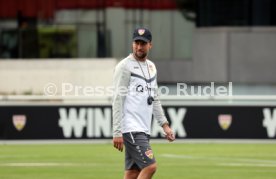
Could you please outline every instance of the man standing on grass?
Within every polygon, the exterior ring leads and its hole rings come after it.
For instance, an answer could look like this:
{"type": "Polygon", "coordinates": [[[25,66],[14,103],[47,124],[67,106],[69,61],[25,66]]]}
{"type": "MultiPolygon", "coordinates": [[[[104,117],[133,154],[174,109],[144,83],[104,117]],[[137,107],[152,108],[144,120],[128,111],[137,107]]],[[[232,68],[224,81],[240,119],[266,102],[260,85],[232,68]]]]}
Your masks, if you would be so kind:
{"type": "Polygon", "coordinates": [[[116,66],[113,81],[115,89],[112,106],[113,112],[113,146],[120,151],[123,151],[123,146],[125,146],[125,172],[124,179],[151,179],[157,168],[156,162],[149,141],[150,136],[152,115],[158,122],[160,126],[162,126],[168,140],[172,142],[175,138],[173,133],[164,114],[162,107],[157,95],[157,71],[154,63],[147,59],[147,55],[152,47],[152,36],[150,31],[145,28],[136,28],[133,34],[133,40],[132,47],[133,53],[124,59],[116,66]]]}

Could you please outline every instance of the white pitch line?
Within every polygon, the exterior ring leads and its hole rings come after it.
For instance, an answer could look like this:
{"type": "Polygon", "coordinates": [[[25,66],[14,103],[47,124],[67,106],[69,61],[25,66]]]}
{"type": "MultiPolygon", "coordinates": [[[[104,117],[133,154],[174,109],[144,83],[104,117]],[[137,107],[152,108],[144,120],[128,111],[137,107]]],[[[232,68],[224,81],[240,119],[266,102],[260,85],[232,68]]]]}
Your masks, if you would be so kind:
{"type": "Polygon", "coordinates": [[[0,165],[1,166],[16,167],[50,167],[65,166],[77,166],[77,164],[71,163],[3,163],[1,164],[0,165]]]}
{"type": "Polygon", "coordinates": [[[101,163],[65,163],[47,162],[13,162],[9,163],[0,163],[0,167],[70,167],[83,166],[87,167],[88,166],[90,167],[105,166],[109,164],[101,163]]]}
{"type": "Polygon", "coordinates": [[[201,157],[185,155],[166,154],[161,154],[161,156],[168,158],[177,158],[192,159],[205,160],[222,161],[229,161],[246,162],[251,162],[264,163],[269,164],[276,165],[276,161],[274,160],[262,160],[258,159],[242,158],[235,158],[219,157],[201,157]]]}
{"type": "Polygon", "coordinates": [[[276,164],[258,163],[220,163],[217,165],[222,166],[238,167],[276,167],[276,164]]]}

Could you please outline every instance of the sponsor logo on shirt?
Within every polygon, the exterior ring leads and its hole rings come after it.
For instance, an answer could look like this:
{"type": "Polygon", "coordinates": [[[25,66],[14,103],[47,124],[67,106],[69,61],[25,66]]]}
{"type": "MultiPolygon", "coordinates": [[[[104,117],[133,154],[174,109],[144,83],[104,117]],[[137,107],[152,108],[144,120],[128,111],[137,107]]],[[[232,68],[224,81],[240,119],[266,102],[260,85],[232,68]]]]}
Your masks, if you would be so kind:
{"type": "Polygon", "coordinates": [[[136,88],[136,91],[139,92],[144,92],[144,89],[142,85],[138,85],[136,88]]]}

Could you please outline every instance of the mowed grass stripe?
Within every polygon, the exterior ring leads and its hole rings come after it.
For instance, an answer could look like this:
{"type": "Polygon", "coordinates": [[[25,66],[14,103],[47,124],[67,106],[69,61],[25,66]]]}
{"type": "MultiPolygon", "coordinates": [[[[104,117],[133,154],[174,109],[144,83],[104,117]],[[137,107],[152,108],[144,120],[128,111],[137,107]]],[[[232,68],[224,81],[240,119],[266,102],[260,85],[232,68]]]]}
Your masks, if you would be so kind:
{"type": "MultiPolygon", "coordinates": [[[[212,144],[169,143],[165,144],[152,144],[153,151],[158,163],[158,169],[154,178],[161,179],[187,179],[228,179],[232,178],[239,179],[268,179],[276,178],[276,170],[274,165],[276,164],[276,144],[212,144]]],[[[20,179],[35,178],[44,179],[48,178],[55,179],[65,178],[72,179],[84,179],[88,178],[97,179],[115,179],[123,178],[124,166],[124,154],[115,150],[111,144],[62,144],[18,145],[0,145],[0,179],[20,179]],[[41,165],[37,168],[35,165],[41,165]]]]}

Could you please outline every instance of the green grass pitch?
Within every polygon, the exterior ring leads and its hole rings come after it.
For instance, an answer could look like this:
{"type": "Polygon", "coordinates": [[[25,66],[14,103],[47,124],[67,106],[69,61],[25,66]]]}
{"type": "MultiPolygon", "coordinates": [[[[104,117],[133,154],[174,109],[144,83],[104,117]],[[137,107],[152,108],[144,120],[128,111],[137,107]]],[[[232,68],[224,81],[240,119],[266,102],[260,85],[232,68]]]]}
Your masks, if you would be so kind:
{"type": "MultiPolygon", "coordinates": [[[[177,143],[157,144],[152,144],[153,151],[158,163],[158,169],[154,178],[159,179],[260,179],[276,179],[276,143],[268,144],[261,143],[257,144],[241,144],[201,143],[177,143]]],[[[0,178],[3,179],[118,179],[123,178],[124,164],[124,159],[123,154],[114,149],[112,144],[25,144],[0,144],[0,178]]]]}

